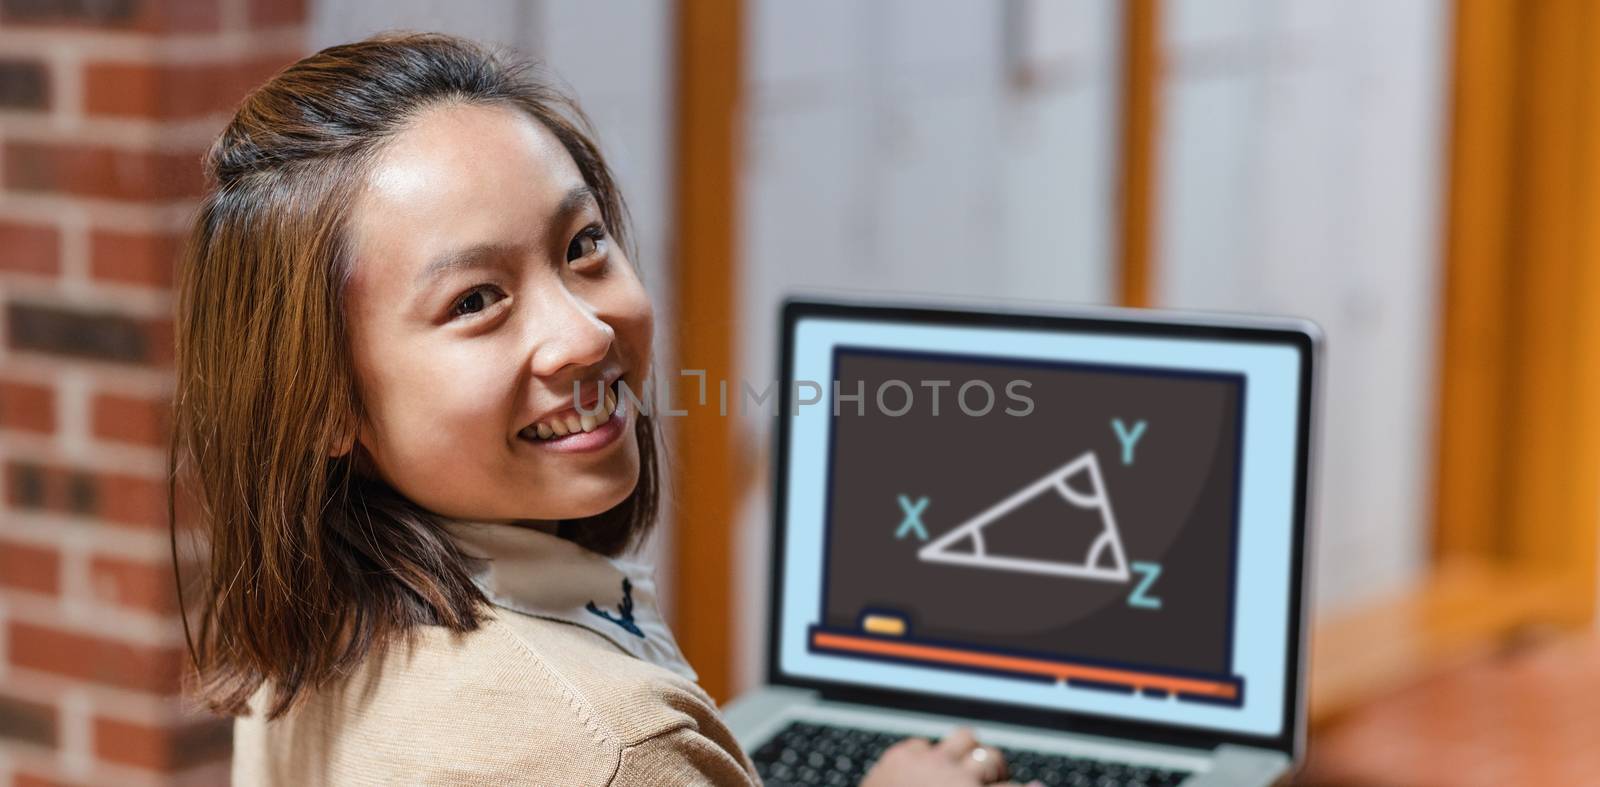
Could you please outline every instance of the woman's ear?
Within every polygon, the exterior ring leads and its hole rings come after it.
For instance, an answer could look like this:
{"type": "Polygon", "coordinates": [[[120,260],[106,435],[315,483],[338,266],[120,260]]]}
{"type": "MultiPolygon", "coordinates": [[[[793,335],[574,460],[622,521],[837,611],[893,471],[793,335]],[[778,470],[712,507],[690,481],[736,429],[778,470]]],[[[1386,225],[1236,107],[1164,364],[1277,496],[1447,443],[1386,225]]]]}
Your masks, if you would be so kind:
{"type": "Polygon", "coordinates": [[[355,430],[351,429],[346,431],[335,443],[329,452],[330,458],[339,458],[346,455],[352,450],[355,440],[355,430]]]}
{"type": "Polygon", "coordinates": [[[350,453],[353,449],[358,436],[359,426],[352,417],[347,425],[342,425],[339,429],[339,435],[335,440],[329,451],[330,458],[340,458],[350,453]]]}

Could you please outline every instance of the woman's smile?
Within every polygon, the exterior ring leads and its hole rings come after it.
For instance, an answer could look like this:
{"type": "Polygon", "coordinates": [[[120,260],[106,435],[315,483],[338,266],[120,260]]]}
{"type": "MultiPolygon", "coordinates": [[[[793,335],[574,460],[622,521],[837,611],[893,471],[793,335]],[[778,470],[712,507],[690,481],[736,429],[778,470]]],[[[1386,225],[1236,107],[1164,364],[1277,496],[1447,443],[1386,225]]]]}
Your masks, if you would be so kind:
{"type": "Polygon", "coordinates": [[[582,453],[599,451],[619,442],[618,438],[627,431],[630,412],[623,397],[618,397],[613,387],[605,390],[603,407],[586,406],[582,409],[591,414],[581,414],[570,410],[566,416],[547,419],[523,429],[518,435],[519,440],[542,449],[565,453],[582,453]]]}

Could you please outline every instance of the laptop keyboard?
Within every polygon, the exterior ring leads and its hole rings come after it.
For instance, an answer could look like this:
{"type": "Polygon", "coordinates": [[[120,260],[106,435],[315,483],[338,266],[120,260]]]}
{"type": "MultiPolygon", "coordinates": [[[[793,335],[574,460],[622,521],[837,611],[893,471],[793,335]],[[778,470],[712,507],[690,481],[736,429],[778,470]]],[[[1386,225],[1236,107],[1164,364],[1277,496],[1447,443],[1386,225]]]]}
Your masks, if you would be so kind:
{"type": "MultiPolygon", "coordinates": [[[[784,787],[788,785],[826,785],[838,787],[857,784],[886,748],[907,736],[859,729],[794,721],[753,753],[752,759],[767,787],[784,787]]],[[[1171,787],[1180,783],[1190,773],[1000,747],[1010,772],[1009,779],[1022,784],[1036,779],[1051,787],[1171,787]]]]}

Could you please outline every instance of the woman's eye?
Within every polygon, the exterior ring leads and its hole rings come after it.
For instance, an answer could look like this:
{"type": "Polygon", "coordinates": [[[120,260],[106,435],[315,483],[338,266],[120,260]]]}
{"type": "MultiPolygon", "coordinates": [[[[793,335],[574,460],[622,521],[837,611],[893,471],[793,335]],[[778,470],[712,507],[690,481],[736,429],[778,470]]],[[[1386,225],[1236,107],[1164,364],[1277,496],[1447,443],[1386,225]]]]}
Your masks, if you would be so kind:
{"type": "Polygon", "coordinates": [[[454,318],[476,313],[481,311],[495,301],[486,299],[485,293],[493,293],[492,289],[486,286],[474,289],[465,296],[455,302],[451,309],[450,316],[454,318]]]}
{"type": "Polygon", "coordinates": [[[569,244],[567,252],[567,262],[573,262],[600,253],[605,249],[606,239],[604,229],[597,225],[592,225],[579,232],[569,244]]]}

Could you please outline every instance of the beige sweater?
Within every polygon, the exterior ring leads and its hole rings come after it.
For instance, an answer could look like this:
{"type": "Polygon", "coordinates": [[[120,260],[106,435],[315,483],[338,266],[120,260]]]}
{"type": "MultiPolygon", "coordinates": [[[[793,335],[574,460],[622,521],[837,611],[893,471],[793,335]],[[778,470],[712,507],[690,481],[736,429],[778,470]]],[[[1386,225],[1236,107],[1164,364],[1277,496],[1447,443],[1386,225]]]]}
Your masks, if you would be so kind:
{"type": "Polygon", "coordinates": [[[410,644],[396,644],[371,658],[336,688],[308,695],[282,718],[267,723],[260,714],[266,688],[252,699],[252,714],[235,721],[233,783],[238,787],[259,785],[470,784],[583,785],[752,785],[761,781],[708,697],[697,684],[654,606],[649,566],[601,557],[553,536],[526,529],[457,522],[448,530],[468,552],[488,559],[474,577],[492,603],[489,620],[474,632],[458,636],[440,627],[418,627],[410,644]]]}

